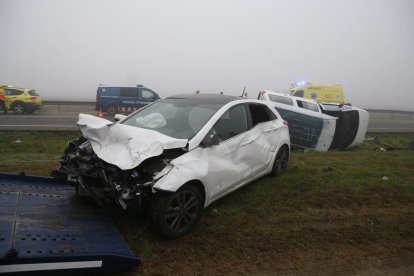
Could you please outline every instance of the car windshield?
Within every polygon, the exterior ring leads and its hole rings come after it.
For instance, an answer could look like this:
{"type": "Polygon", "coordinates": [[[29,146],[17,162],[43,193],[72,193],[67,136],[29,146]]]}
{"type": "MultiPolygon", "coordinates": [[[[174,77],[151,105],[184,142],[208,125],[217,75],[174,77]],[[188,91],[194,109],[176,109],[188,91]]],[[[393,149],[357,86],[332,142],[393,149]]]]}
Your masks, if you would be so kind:
{"type": "Polygon", "coordinates": [[[132,115],[122,122],[122,124],[128,125],[141,128],[150,129],[171,137],[181,139],[191,139],[205,124],[223,105],[222,103],[207,103],[198,101],[193,99],[179,98],[169,98],[158,101],[151,105],[132,115]]]}

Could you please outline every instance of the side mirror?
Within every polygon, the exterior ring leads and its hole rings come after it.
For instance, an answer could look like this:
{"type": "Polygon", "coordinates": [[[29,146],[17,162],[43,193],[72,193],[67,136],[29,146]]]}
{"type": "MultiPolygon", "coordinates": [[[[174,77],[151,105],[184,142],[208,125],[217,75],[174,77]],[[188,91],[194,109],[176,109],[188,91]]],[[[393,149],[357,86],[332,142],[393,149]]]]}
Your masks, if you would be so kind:
{"type": "Polygon", "coordinates": [[[118,122],[126,118],[128,116],[126,116],[122,114],[115,114],[114,117],[115,122],[118,122]]]}
{"type": "Polygon", "coordinates": [[[209,147],[212,146],[217,145],[220,143],[218,135],[216,131],[215,131],[213,127],[207,134],[201,142],[201,144],[205,146],[205,147],[209,147]]]}

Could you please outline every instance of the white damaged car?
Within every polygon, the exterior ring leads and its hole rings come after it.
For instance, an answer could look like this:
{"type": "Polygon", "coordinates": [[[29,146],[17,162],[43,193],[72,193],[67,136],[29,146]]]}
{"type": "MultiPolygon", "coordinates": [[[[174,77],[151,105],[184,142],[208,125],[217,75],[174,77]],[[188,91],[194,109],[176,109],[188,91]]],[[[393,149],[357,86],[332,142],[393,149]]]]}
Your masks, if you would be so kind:
{"type": "Polygon", "coordinates": [[[149,214],[164,236],[168,238],[177,238],[191,231],[204,208],[216,200],[250,182],[267,174],[278,176],[286,170],[290,151],[290,140],[287,124],[272,106],[263,101],[244,99],[235,96],[200,94],[184,94],[163,99],[151,104],[116,123],[90,115],[80,114],[78,124],[83,136],[70,142],[61,160],[59,175],[75,186],[79,194],[90,194],[100,203],[115,202],[124,210],[133,208],[149,214]]]}

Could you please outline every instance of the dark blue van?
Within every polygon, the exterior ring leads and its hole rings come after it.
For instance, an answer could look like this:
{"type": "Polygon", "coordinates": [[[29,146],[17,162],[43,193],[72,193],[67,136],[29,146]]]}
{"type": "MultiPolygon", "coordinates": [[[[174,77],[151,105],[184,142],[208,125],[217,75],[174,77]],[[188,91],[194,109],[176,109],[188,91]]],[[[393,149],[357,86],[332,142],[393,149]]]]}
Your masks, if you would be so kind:
{"type": "Polygon", "coordinates": [[[113,87],[99,86],[97,91],[96,104],[96,109],[97,111],[101,110],[109,115],[113,115],[117,113],[129,113],[139,109],[146,105],[161,98],[158,94],[142,85],[138,85],[135,87],[113,87]]]}

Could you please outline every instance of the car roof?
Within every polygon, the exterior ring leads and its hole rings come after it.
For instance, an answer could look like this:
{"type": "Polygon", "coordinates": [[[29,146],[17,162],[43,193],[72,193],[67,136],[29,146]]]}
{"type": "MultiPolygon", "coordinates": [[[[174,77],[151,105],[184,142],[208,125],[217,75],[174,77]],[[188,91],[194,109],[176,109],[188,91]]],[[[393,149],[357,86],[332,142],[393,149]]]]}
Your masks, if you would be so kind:
{"type": "Polygon", "coordinates": [[[17,90],[19,90],[25,92],[32,91],[30,90],[34,90],[36,89],[25,88],[13,87],[9,86],[7,87],[1,87],[6,90],[12,89],[17,90]]]}
{"type": "Polygon", "coordinates": [[[224,105],[230,102],[238,100],[242,100],[242,98],[235,96],[226,95],[214,94],[197,94],[193,93],[195,94],[181,94],[168,97],[165,99],[187,99],[197,101],[198,103],[207,104],[222,104],[224,105]]]}
{"type": "Polygon", "coordinates": [[[149,89],[149,88],[142,86],[104,86],[102,85],[98,87],[98,89],[107,88],[138,88],[136,89],[141,88],[149,89]]]}

